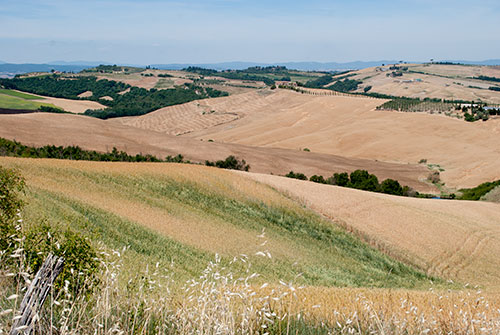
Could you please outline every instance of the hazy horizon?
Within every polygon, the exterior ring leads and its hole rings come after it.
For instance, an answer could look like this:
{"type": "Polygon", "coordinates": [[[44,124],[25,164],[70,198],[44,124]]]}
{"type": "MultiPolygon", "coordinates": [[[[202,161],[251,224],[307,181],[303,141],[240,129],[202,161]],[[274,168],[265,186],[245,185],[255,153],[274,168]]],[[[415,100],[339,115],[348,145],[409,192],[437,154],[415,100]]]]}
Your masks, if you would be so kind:
{"type": "Polygon", "coordinates": [[[497,18],[500,13],[500,2],[488,0],[471,2],[460,0],[435,2],[427,0],[379,1],[358,0],[347,3],[340,1],[313,0],[306,3],[280,0],[269,3],[259,0],[250,3],[240,0],[176,1],[148,0],[144,1],[116,0],[77,2],[73,0],[3,0],[0,9],[0,18],[7,29],[0,30],[0,41],[3,45],[0,55],[0,61],[12,63],[43,63],[61,61],[105,62],[127,64],[214,63],[239,61],[260,63],[311,62],[340,62],[390,60],[420,61],[452,59],[478,61],[500,58],[500,22],[497,18]]]}

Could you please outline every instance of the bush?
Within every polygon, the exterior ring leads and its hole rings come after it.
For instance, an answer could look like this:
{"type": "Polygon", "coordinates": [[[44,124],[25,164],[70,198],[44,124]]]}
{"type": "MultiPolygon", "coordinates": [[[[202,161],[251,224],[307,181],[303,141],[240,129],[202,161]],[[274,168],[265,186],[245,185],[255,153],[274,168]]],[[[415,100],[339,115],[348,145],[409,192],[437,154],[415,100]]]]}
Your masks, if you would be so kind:
{"type": "Polygon", "coordinates": [[[46,223],[42,223],[32,227],[28,231],[26,235],[25,248],[26,261],[33,273],[36,273],[50,253],[64,258],[65,264],[64,269],[57,279],[55,286],[59,289],[64,286],[66,280],[69,284],[69,288],[71,292],[78,294],[96,280],[96,276],[98,268],[97,254],[87,240],[71,230],[59,228],[55,228],[46,223]]]}
{"type": "Polygon", "coordinates": [[[24,192],[25,182],[22,176],[16,171],[11,169],[7,169],[0,166],[0,251],[8,251],[12,249],[13,245],[13,240],[16,230],[16,216],[23,206],[23,202],[20,195],[24,192]]]}
{"type": "Polygon", "coordinates": [[[38,109],[40,112],[53,113],[71,113],[62,109],[49,106],[43,106],[43,105],[38,108],[38,109]]]}
{"type": "Polygon", "coordinates": [[[289,172],[289,173],[285,175],[285,177],[297,179],[302,180],[306,180],[308,179],[306,175],[302,173],[295,173],[292,171],[289,172]]]}
{"type": "Polygon", "coordinates": [[[347,172],[342,172],[344,173],[334,173],[334,175],[330,178],[328,179],[328,183],[339,186],[344,187],[348,186],[349,182],[349,176],[347,172]]]}
{"type": "Polygon", "coordinates": [[[328,182],[323,178],[325,177],[318,175],[315,175],[311,176],[309,180],[313,182],[325,184],[328,182]]]}
{"type": "Polygon", "coordinates": [[[428,179],[428,180],[434,184],[440,182],[440,172],[438,171],[433,171],[429,174],[428,179]]]}
{"type": "Polygon", "coordinates": [[[403,189],[399,182],[395,180],[391,179],[386,179],[381,183],[380,188],[382,193],[390,194],[395,195],[403,195],[403,189]]]}
{"type": "Polygon", "coordinates": [[[461,200],[478,200],[496,187],[500,185],[500,180],[496,180],[498,181],[483,183],[473,188],[467,189],[462,189],[459,191],[463,194],[458,198],[461,200]]]}
{"type": "Polygon", "coordinates": [[[219,168],[245,171],[249,171],[250,167],[251,166],[247,165],[245,160],[243,160],[239,161],[235,156],[231,155],[224,160],[219,160],[215,162],[205,161],[205,165],[210,166],[214,166],[219,168]]]}
{"type": "Polygon", "coordinates": [[[356,170],[350,174],[350,182],[348,186],[354,188],[363,190],[372,191],[376,192],[379,191],[379,185],[378,178],[374,175],[369,173],[365,170],[356,170]]]}

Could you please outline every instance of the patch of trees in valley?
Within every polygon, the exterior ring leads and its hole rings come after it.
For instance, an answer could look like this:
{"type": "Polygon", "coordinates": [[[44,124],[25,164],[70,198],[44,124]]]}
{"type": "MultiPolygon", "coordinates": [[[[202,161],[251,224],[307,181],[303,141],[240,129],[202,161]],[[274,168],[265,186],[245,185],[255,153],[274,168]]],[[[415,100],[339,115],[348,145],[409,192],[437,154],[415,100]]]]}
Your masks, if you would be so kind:
{"type": "Polygon", "coordinates": [[[66,79],[56,75],[47,76],[7,79],[0,80],[0,84],[6,88],[13,89],[48,96],[60,98],[94,100],[106,106],[107,108],[96,110],[86,110],[86,115],[104,119],[116,117],[142,115],[161,108],[205,98],[227,96],[227,92],[218,91],[209,87],[201,87],[191,84],[187,84],[174,88],[162,90],[133,87],[127,84],[103,79],[99,80],[95,77],[72,77],[66,79]],[[91,97],[78,97],[82,93],[92,91],[91,97]],[[101,99],[104,97],[110,97],[113,99],[101,99]],[[128,89],[127,93],[120,94],[128,89]]]}

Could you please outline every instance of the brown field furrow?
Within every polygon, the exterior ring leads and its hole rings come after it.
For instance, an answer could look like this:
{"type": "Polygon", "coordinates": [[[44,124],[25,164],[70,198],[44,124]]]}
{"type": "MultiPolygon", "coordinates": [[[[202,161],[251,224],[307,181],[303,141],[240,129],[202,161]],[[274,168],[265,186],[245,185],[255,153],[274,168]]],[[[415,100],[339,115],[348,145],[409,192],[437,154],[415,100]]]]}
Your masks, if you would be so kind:
{"type": "MultiPolygon", "coordinates": [[[[420,113],[409,113],[375,110],[384,100],[345,96],[313,96],[285,90],[278,90],[265,97],[255,96],[255,100],[246,106],[242,103],[231,111],[245,115],[240,119],[221,125],[191,132],[188,137],[264,147],[278,147],[298,150],[307,148],[314,152],[402,163],[416,163],[423,159],[432,164],[439,164],[443,170],[441,174],[442,179],[450,188],[473,187],[483,182],[500,179],[500,119],[471,123],[445,116],[420,113]]],[[[145,115],[154,123],[153,115],[145,115]]],[[[133,125],[137,121],[127,120],[129,125],[133,125]]],[[[221,99],[230,101],[232,97],[221,99]]]]}
{"type": "Polygon", "coordinates": [[[436,275],[445,275],[445,279],[449,279],[483,285],[490,288],[500,288],[500,213],[500,205],[495,203],[448,200],[418,199],[392,196],[289,179],[281,177],[258,174],[245,174],[248,176],[271,186],[286,193],[293,198],[298,199],[312,209],[334,221],[342,222],[359,232],[369,240],[378,241],[393,248],[407,259],[436,275]],[[436,260],[441,263],[436,268],[436,260]]]}
{"type": "Polygon", "coordinates": [[[208,142],[209,136],[203,141],[190,138],[168,135],[163,133],[126,126],[113,120],[104,120],[83,116],[41,113],[26,115],[0,115],[0,137],[17,140],[27,145],[41,146],[49,144],[54,145],[77,145],[87,150],[110,151],[114,147],[132,154],[142,153],[155,155],[163,158],[168,155],[184,154],[185,158],[195,162],[202,162],[223,159],[230,155],[246,160],[251,165],[251,171],[264,173],[285,174],[291,170],[303,172],[308,175],[319,174],[330,176],[333,172],[352,171],[358,169],[366,169],[375,174],[381,179],[393,178],[422,192],[436,191],[433,185],[419,181],[427,176],[427,168],[414,164],[399,164],[330,155],[277,148],[263,148],[227,143],[208,142]]]}

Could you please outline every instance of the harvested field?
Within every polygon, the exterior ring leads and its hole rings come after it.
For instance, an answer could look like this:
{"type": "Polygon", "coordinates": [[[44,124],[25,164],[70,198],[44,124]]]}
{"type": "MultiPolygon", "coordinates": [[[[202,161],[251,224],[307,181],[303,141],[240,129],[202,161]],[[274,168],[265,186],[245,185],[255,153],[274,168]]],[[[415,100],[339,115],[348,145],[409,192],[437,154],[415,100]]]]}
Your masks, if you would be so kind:
{"type": "Polygon", "coordinates": [[[363,236],[373,244],[399,258],[415,264],[430,273],[446,279],[458,280],[464,283],[479,284],[491,289],[500,289],[500,283],[500,208],[499,204],[483,202],[405,198],[295,180],[282,177],[256,174],[244,174],[256,180],[267,184],[302,202],[315,211],[363,236]]]}
{"type": "Polygon", "coordinates": [[[486,66],[472,66],[428,64],[400,64],[397,66],[408,70],[401,71],[401,76],[392,77],[389,74],[400,70],[389,70],[390,66],[370,68],[352,72],[353,76],[349,77],[349,79],[361,80],[363,83],[357,91],[362,92],[365,87],[372,86],[369,92],[373,92],[396,96],[402,96],[416,98],[434,98],[452,100],[479,101],[488,102],[496,104],[500,103],[500,92],[493,91],[488,89],[491,86],[498,86],[498,83],[474,79],[471,77],[484,76],[500,78],[500,71],[498,67],[486,66]]]}
{"type": "Polygon", "coordinates": [[[230,155],[234,155],[241,159],[245,159],[251,166],[251,171],[264,173],[285,174],[291,170],[303,172],[308,175],[319,174],[329,176],[334,172],[352,171],[358,169],[366,169],[375,174],[381,179],[393,178],[422,192],[436,191],[433,186],[421,181],[426,178],[428,171],[426,167],[415,164],[400,164],[353,158],[349,158],[333,155],[276,148],[253,147],[228,143],[210,143],[207,136],[204,141],[169,135],[155,131],[136,128],[118,123],[114,120],[102,120],[84,116],[38,113],[29,115],[0,115],[0,137],[17,140],[27,145],[41,146],[49,144],[58,145],[77,145],[85,149],[107,152],[114,147],[132,154],[142,153],[155,155],[159,157],[182,154],[189,160],[197,162],[212,161],[225,158],[230,155]]]}
{"type": "Polygon", "coordinates": [[[102,109],[107,107],[95,101],[81,100],[76,100],[60,98],[48,97],[43,97],[43,99],[37,101],[51,104],[70,112],[80,114],[84,112],[89,109],[102,109]]]}
{"type": "MultiPolygon", "coordinates": [[[[241,117],[237,120],[211,128],[193,132],[187,135],[198,139],[212,139],[218,142],[233,143],[263,147],[276,147],[298,150],[307,148],[314,152],[405,164],[418,162],[422,159],[427,159],[428,163],[437,164],[442,167],[441,178],[450,188],[473,187],[483,182],[500,179],[500,120],[496,119],[485,122],[468,123],[461,120],[438,115],[375,110],[384,100],[361,97],[343,96],[317,96],[302,94],[287,90],[278,90],[266,96],[250,95],[251,99],[243,99],[244,95],[221,99],[227,103],[220,110],[237,112],[241,117]]],[[[140,127],[145,127],[146,120],[151,114],[141,119],[140,127]]],[[[159,124],[152,119],[150,123],[154,129],[158,129],[159,124]]],[[[129,119],[127,124],[135,126],[135,121],[129,119]]]]}

